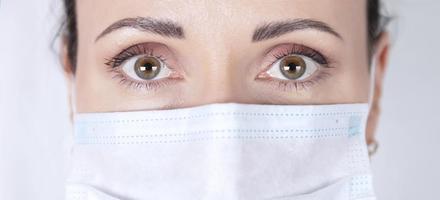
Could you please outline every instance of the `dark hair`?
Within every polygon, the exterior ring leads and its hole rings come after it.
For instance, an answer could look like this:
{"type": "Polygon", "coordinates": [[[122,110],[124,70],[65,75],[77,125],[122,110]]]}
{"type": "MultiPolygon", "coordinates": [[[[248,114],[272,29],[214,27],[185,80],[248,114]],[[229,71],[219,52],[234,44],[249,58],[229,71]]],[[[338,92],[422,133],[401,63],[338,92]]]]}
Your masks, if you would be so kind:
{"type": "MultiPolygon", "coordinates": [[[[77,52],[78,40],[77,35],[78,37],[76,10],[75,0],[64,0],[64,10],[65,18],[63,30],[63,40],[65,43],[67,48],[69,61],[72,68],[72,72],[74,72],[76,67],[77,52]]],[[[368,28],[368,52],[370,57],[373,53],[375,44],[380,35],[384,30],[384,25],[385,17],[381,15],[381,7],[380,0],[367,0],[368,28]]]]}
{"type": "Polygon", "coordinates": [[[73,73],[74,71],[75,73],[77,56],[78,38],[77,22],[76,13],[76,5],[75,0],[64,0],[64,15],[65,15],[62,30],[62,39],[65,44],[67,49],[68,59],[70,63],[72,69],[70,69],[73,73]]]}

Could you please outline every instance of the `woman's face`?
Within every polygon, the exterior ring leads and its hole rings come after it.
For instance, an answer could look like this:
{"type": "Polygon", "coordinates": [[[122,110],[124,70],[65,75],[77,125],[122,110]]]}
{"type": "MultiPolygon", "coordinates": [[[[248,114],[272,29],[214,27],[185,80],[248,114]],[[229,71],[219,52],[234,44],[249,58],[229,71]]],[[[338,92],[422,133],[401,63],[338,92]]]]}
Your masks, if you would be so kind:
{"type": "Polygon", "coordinates": [[[340,0],[278,0],[274,1],[256,0],[162,0],[126,0],[122,1],[94,0],[77,0],[78,48],[76,72],[74,80],[77,112],[99,112],[160,109],[194,106],[203,104],[232,102],[241,103],[270,104],[316,104],[359,103],[368,102],[369,80],[366,1],[340,0]]]}

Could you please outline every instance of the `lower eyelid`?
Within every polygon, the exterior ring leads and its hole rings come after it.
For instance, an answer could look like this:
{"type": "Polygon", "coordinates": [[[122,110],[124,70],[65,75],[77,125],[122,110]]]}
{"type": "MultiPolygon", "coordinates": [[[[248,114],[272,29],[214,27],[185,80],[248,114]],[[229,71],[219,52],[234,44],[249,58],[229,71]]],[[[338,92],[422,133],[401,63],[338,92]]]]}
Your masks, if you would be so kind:
{"type": "Polygon", "coordinates": [[[331,76],[331,73],[325,70],[319,70],[311,77],[307,79],[298,81],[288,80],[283,80],[271,77],[270,77],[263,79],[256,80],[260,82],[261,82],[265,84],[269,84],[269,86],[275,88],[275,89],[283,92],[302,91],[310,89],[323,81],[331,76]]]}
{"type": "Polygon", "coordinates": [[[128,87],[126,88],[128,89],[139,90],[154,91],[166,86],[177,83],[177,82],[182,80],[183,78],[179,76],[172,76],[160,79],[155,80],[143,81],[139,81],[131,78],[123,72],[121,71],[120,67],[115,67],[117,68],[112,68],[108,71],[112,74],[112,80],[117,80],[120,85],[128,87]]]}
{"type": "MultiPolygon", "coordinates": [[[[269,77],[262,79],[257,79],[255,80],[267,84],[268,84],[278,90],[284,92],[300,91],[309,89],[315,86],[332,75],[326,70],[317,70],[310,78],[303,80],[298,81],[288,80],[283,80],[271,77],[269,77]]],[[[140,81],[132,80],[117,69],[110,70],[113,74],[112,79],[119,79],[119,84],[127,86],[129,89],[142,90],[146,90],[148,91],[153,90],[157,90],[163,87],[173,84],[177,83],[179,81],[183,80],[183,78],[178,76],[149,81],[140,81]]]]}
{"type": "MultiPolygon", "coordinates": [[[[325,64],[320,64],[319,68],[311,77],[304,80],[297,81],[285,80],[278,80],[273,78],[263,79],[259,79],[258,81],[266,82],[266,83],[276,87],[277,90],[286,91],[295,91],[308,89],[313,87],[317,85],[322,80],[327,78],[331,74],[325,70],[320,69],[326,69],[333,68],[327,63],[325,64]]],[[[175,82],[172,81],[180,80],[180,78],[165,78],[157,80],[149,81],[136,81],[132,80],[120,71],[118,71],[121,66],[115,67],[109,66],[110,70],[113,74],[113,79],[119,79],[119,83],[127,86],[130,88],[140,90],[138,89],[149,90],[156,90],[171,84],[175,82]]],[[[175,70],[173,65],[169,65],[166,59],[162,61],[164,61],[171,70],[175,70]]],[[[299,51],[297,54],[302,55],[299,51]]],[[[270,53],[266,55],[272,56],[270,53]]],[[[320,55],[320,52],[315,51],[320,55]]],[[[271,65],[276,62],[275,60],[271,65]]],[[[309,48],[310,49],[314,51],[313,49],[309,48]]]]}

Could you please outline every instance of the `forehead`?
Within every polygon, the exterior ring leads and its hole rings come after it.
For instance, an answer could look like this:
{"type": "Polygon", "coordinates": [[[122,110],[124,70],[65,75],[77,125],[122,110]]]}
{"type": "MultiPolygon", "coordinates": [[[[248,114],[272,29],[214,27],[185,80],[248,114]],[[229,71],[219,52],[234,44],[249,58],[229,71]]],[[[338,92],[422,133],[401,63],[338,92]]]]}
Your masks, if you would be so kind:
{"type": "Polygon", "coordinates": [[[111,24],[118,20],[129,17],[136,17],[140,16],[167,19],[178,22],[184,28],[185,32],[204,33],[202,32],[232,33],[250,33],[256,26],[264,22],[303,18],[320,20],[330,25],[344,37],[350,37],[354,31],[366,31],[366,1],[362,0],[250,0],[162,0],[95,0],[91,1],[87,0],[77,0],[77,4],[78,26],[81,33],[85,29],[92,34],[97,34],[111,24]]]}

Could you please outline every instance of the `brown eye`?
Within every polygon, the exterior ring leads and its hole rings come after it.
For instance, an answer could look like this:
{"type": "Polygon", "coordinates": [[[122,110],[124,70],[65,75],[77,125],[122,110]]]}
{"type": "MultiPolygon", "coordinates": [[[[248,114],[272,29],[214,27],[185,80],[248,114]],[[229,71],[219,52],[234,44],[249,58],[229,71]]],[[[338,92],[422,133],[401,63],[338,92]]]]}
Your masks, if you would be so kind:
{"type": "Polygon", "coordinates": [[[306,70],[306,62],[302,57],[293,55],[292,56],[288,56],[282,59],[279,65],[282,75],[286,77],[287,79],[291,80],[295,80],[300,78],[305,74],[306,70]]]}
{"type": "Polygon", "coordinates": [[[146,57],[141,57],[137,59],[134,65],[134,70],[137,76],[142,79],[145,80],[149,80],[153,79],[158,75],[161,70],[161,63],[157,58],[145,56],[146,57]]]}
{"type": "Polygon", "coordinates": [[[121,66],[122,71],[130,78],[139,81],[146,81],[146,82],[150,81],[157,80],[169,77],[172,73],[172,72],[165,62],[159,58],[154,56],[144,55],[140,55],[131,58],[125,61],[121,66]]]}

